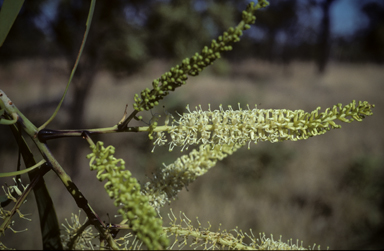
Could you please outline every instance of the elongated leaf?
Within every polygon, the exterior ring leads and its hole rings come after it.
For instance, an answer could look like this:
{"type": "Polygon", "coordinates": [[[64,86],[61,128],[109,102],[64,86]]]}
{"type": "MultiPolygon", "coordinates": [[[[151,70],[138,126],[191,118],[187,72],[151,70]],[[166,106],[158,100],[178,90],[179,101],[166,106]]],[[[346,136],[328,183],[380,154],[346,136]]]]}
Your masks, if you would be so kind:
{"type": "MultiPolygon", "coordinates": [[[[40,225],[41,229],[43,246],[44,250],[53,250],[51,249],[59,250],[63,250],[62,244],[60,238],[60,230],[53,202],[50,196],[42,176],[34,188],[33,188],[39,213],[40,225]]],[[[15,138],[19,146],[19,148],[25,164],[27,168],[34,166],[36,162],[25,140],[15,125],[11,125],[10,127],[15,138]]],[[[28,173],[30,180],[32,180],[37,175],[39,175],[42,170],[35,169],[28,173]]]]}
{"type": "Polygon", "coordinates": [[[2,7],[0,11],[0,47],[2,46],[20,10],[24,2],[24,0],[4,0],[2,7]]]}
{"type": "Polygon", "coordinates": [[[82,54],[88,35],[91,25],[94,12],[96,3],[96,0],[92,0],[91,2],[86,24],[86,28],[80,48],[73,69],[72,69],[70,77],[63,95],[56,109],[52,115],[43,125],[38,128],[39,131],[45,128],[54,118],[58,112],[63,102],[69,88],[69,86],[72,80],[75,73],[82,54]]]}

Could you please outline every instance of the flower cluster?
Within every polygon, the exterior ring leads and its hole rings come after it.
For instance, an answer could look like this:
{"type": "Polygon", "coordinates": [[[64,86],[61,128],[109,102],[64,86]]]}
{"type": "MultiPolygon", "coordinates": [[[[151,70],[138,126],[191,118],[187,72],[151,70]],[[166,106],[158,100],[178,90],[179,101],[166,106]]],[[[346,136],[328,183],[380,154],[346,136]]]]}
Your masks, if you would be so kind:
{"type": "Polygon", "coordinates": [[[169,146],[171,151],[176,145],[186,149],[191,145],[200,144],[199,150],[194,149],[190,153],[179,158],[173,163],[157,171],[152,180],[144,185],[142,193],[148,196],[150,203],[157,211],[177,195],[181,190],[215,165],[217,161],[231,154],[239,148],[251,142],[267,141],[274,142],[288,140],[296,141],[323,134],[331,129],[342,127],[334,122],[338,120],[349,123],[354,120],[361,121],[364,117],[372,114],[373,105],[360,101],[357,105],[355,101],[343,107],[339,104],[325,110],[325,112],[319,113],[320,107],[310,113],[299,110],[294,111],[283,109],[252,109],[242,110],[239,105],[239,110],[234,110],[230,107],[226,111],[220,106],[220,110],[213,110],[203,111],[200,106],[192,112],[187,105],[188,112],[180,116],[179,120],[173,120],[172,125],[159,126],[151,129],[156,137],[154,145],[164,145],[168,143],[165,131],[170,135],[171,140],[169,146]]]}
{"type": "MultiPolygon", "coordinates": [[[[197,220],[199,227],[197,228],[193,226],[192,222],[184,213],[180,212],[179,217],[176,217],[171,210],[172,215],[168,214],[171,222],[169,227],[164,227],[164,230],[170,235],[168,236],[174,235],[175,239],[173,243],[168,249],[173,249],[177,243],[179,250],[188,245],[191,248],[208,250],[212,249],[247,250],[308,250],[303,247],[303,241],[300,245],[298,239],[295,244],[292,240],[285,242],[282,240],[282,236],[280,236],[279,240],[274,240],[273,235],[269,239],[264,233],[260,233],[258,238],[254,235],[251,229],[249,234],[237,228],[230,231],[218,229],[218,231],[212,231],[212,227],[210,223],[208,227],[202,227],[202,225],[197,218],[197,220]]],[[[312,247],[307,248],[313,251],[316,247],[316,243],[312,247]]],[[[317,246],[319,250],[321,246],[317,246]]]]}
{"type": "Polygon", "coordinates": [[[62,242],[63,246],[71,249],[73,248],[78,250],[83,249],[81,250],[88,249],[93,249],[92,240],[96,238],[97,234],[93,233],[91,226],[87,225],[88,217],[82,222],[80,222],[80,216],[81,210],[78,215],[73,213],[71,217],[70,222],[66,219],[65,220],[68,225],[62,224],[63,228],[64,226],[63,233],[60,237],[62,242]]]}
{"type": "Polygon", "coordinates": [[[231,154],[241,147],[243,145],[234,144],[229,145],[214,146],[206,145],[201,145],[198,151],[195,149],[188,154],[190,155],[184,155],[176,160],[175,162],[169,165],[163,164],[164,168],[158,170],[151,181],[146,183],[143,188],[142,193],[148,196],[150,204],[158,211],[163,206],[171,201],[181,191],[183,187],[186,187],[198,177],[207,172],[211,167],[215,166],[217,161],[222,159],[231,154]]]}
{"type": "Polygon", "coordinates": [[[118,212],[126,219],[129,220],[132,229],[140,240],[150,249],[162,249],[168,245],[168,240],[163,233],[162,226],[162,220],[156,217],[156,211],[150,205],[148,202],[148,198],[140,193],[140,186],[138,182],[124,166],[125,162],[121,159],[116,159],[113,155],[115,151],[113,146],[104,147],[102,142],[97,142],[97,145],[90,146],[93,152],[87,156],[90,160],[90,164],[91,170],[97,170],[97,177],[100,181],[107,180],[106,184],[104,186],[107,192],[112,199],[115,199],[115,206],[117,207],[121,206],[118,212]]]}
{"type": "MultiPolygon", "coordinates": [[[[11,220],[11,218],[16,211],[20,218],[26,220],[30,221],[32,220],[26,217],[29,215],[21,213],[20,208],[19,210],[21,204],[18,204],[18,199],[27,188],[29,185],[27,184],[26,186],[22,184],[21,179],[15,180],[17,179],[13,178],[15,185],[7,186],[2,186],[3,191],[6,194],[2,196],[3,200],[0,206],[0,217],[3,221],[0,227],[0,237],[4,236],[6,229],[10,229],[14,233],[18,233],[22,232],[27,231],[27,229],[23,230],[16,230],[12,228],[14,225],[15,221],[11,220]],[[6,210],[5,208],[11,201],[19,205],[10,210],[6,210]]],[[[0,241],[0,250],[3,244],[0,241]]],[[[24,203],[28,200],[24,200],[23,204],[24,203]]],[[[3,248],[6,249],[8,248],[3,248]]]]}
{"type": "Polygon", "coordinates": [[[140,97],[137,93],[134,98],[135,102],[133,106],[136,111],[148,110],[158,105],[158,101],[162,99],[176,88],[182,86],[188,78],[188,75],[193,76],[197,75],[208,66],[212,64],[216,59],[220,58],[220,53],[226,51],[232,50],[232,43],[240,41],[240,36],[242,35],[242,31],[250,28],[250,24],[254,23],[256,19],[254,12],[259,9],[268,6],[269,3],[265,0],[260,0],[255,6],[252,1],[242,13],[242,20],[235,28],[231,27],[216,40],[212,40],[210,47],[205,46],[200,54],[196,53],[193,57],[184,59],[181,64],[171,68],[169,72],[164,73],[160,78],[153,80],[152,85],[153,89],[146,88],[140,93],[140,97]]]}
{"type": "Polygon", "coordinates": [[[299,110],[294,111],[283,109],[252,109],[242,110],[239,104],[239,110],[233,110],[230,105],[228,110],[224,110],[221,105],[219,110],[213,110],[203,111],[200,106],[192,112],[187,105],[188,112],[181,115],[178,121],[174,120],[171,127],[157,128],[154,133],[156,137],[153,145],[165,145],[168,141],[164,132],[160,130],[167,131],[170,136],[169,149],[171,150],[176,146],[181,146],[182,150],[190,145],[200,144],[225,145],[244,145],[251,142],[267,141],[274,142],[289,140],[294,141],[306,139],[310,137],[323,134],[328,131],[335,128],[340,128],[342,127],[334,122],[338,120],[349,123],[355,120],[360,121],[366,116],[372,115],[372,109],[374,106],[365,101],[357,103],[354,101],[344,107],[340,104],[327,109],[323,112],[319,113],[320,107],[310,113],[299,110]]]}

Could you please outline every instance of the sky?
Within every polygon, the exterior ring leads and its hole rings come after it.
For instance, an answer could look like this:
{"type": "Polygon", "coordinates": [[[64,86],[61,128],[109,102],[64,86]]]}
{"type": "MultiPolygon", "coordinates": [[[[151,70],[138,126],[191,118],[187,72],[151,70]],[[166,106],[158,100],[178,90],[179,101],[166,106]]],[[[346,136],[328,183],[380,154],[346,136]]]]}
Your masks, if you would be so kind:
{"type": "Polygon", "coordinates": [[[358,7],[364,2],[368,2],[369,1],[347,0],[339,0],[334,3],[330,12],[332,21],[331,26],[331,31],[333,35],[346,36],[352,35],[356,31],[364,26],[368,25],[368,18],[362,14],[358,7]]]}
{"type": "MultiPolygon", "coordinates": [[[[349,36],[359,29],[367,25],[368,25],[368,18],[362,14],[359,8],[363,3],[375,1],[376,2],[383,4],[384,2],[383,0],[336,0],[331,7],[331,31],[333,36],[349,36]]],[[[36,21],[37,25],[43,30],[45,29],[47,24],[46,21],[51,20],[54,18],[56,12],[56,8],[58,1],[47,1],[45,6],[43,10],[44,17],[40,18],[36,21]]],[[[313,8],[311,12],[305,17],[304,17],[306,21],[311,20],[307,25],[311,25],[314,23],[319,22],[322,14],[320,8],[313,8]]],[[[3,0],[0,0],[0,4],[2,4],[3,0]]],[[[323,0],[313,0],[319,2],[323,0]]],[[[298,0],[301,1],[309,1],[307,0],[298,0]]],[[[277,0],[269,0],[272,1],[279,1],[277,0]]]]}
{"type": "MultiPolygon", "coordinates": [[[[368,25],[369,21],[366,15],[360,11],[360,7],[366,3],[371,2],[384,2],[383,0],[337,0],[330,6],[330,17],[331,33],[333,37],[345,36],[347,37],[353,35],[357,31],[362,28],[368,25]]],[[[300,23],[305,26],[316,26],[320,21],[322,17],[322,10],[318,7],[313,7],[305,14],[301,16],[300,23]]],[[[304,3],[308,4],[308,0],[298,0],[304,3]]],[[[315,0],[313,1],[318,3],[324,0],[315,0]]]]}

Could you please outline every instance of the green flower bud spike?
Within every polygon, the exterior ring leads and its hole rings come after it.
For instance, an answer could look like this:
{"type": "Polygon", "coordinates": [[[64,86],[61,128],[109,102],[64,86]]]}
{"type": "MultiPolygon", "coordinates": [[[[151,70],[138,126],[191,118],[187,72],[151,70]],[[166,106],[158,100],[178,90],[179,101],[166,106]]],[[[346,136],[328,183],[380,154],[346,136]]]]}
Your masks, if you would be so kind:
{"type": "Polygon", "coordinates": [[[159,101],[169,94],[169,91],[173,91],[177,88],[185,84],[189,74],[189,76],[196,76],[208,66],[212,64],[217,59],[221,57],[221,53],[223,52],[232,50],[232,44],[240,41],[240,36],[242,36],[242,31],[250,28],[250,24],[254,23],[256,19],[254,12],[269,5],[268,1],[264,0],[259,0],[256,6],[252,1],[242,13],[242,21],[235,27],[231,27],[215,40],[212,40],[210,47],[205,46],[200,53],[195,53],[195,55],[189,58],[185,58],[180,65],[177,65],[152,82],[152,88],[151,90],[147,88],[142,91],[140,95],[136,94],[134,98],[135,102],[133,106],[137,113],[138,112],[150,109],[157,105],[159,101]]]}
{"type": "Polygon", "coordinates": [[[90,164],[91,170],[97,170],[97,177],[100,181],[107,180],[106,184],[104,186],[107,192],[112,199],[115,199],[115,206],[121,208],[117,211],[122,215],[124,219],[128,220],[132,229],[140,240],[150,249],[164,249],[168,244],[168,238],[164,235],[162,227],[162,220],[156,217],[157,215],[155,209],[148,203],[148,197],[140,193],[140,186],[138,182],[125,167],[125,162],[121,159],[116,159],[113,155],[116,149],[112,146],[104,147],[102,142],[97,142],[97,145],[91,145],[92,153],[87,156],[90,160],[90,164]]]}

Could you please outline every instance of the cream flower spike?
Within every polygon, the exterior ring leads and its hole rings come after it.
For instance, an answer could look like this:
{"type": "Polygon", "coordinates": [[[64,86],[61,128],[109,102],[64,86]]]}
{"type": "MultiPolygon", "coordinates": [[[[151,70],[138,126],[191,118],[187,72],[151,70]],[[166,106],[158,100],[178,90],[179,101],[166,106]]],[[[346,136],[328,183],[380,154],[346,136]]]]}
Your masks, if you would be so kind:
{"type": "Polygon", "coordinates": [[[164,131],[168,132],[171,139],[169,143],[170,152],[175,146],[182,147],[181,151],[188,148],[191,145],[201,144],[205,145],[209,144],[214,145],[243,145],[248,144],[248,149],[251,142],[257,143],[261,141],[266,141],[275,142],[289,140],[294,141],[306,139],[313,136],[321,135],[334,128],[340,128],[342,127],[334,122],[338,120],[349,123],[355,120],[360,121],[366,116],[372,115],[372,108],[375,106],[370,104],[366,101],[357,103],[354,101],[343,107],[342,104],[335,105],[331,108],[327,108],[324,112],[319,113],[320,107],[310,113],[299,110],[294,111],[285,109],[250,109],[243,110],[240,106],[238,110],[233,110],[231,106],[225,111],[220,104],[219,110],[212,111],[209,106],[208,111],[203,111],[201,106],[197,107],[192,112],[187,105],[187,112],[180,116],[179,120],[174,120],[171,127],[167,126],[158,127],[154,132],[155,138],[154,145],[163,145],[167,143],[164,131]]]}
{"type": "Polygon", "coordinates": [[[163,163],[163,168],[157,170],[150,182],[148,182],[143,186],[142,193],[148,197],[150,205],[154,207],[157,212],[167,203],[170,203],[184,187],[186,187],[200,176],[204,174],[216,165],[217,161],[221,160],[230,155],[244,145],[232,144],[230,145],[218,145],[214,146],[208,145],[200,145],[199,150],[193,149],[188,155],[184,155],[176,160],[175,162],[168,165],[163,163]]]}

